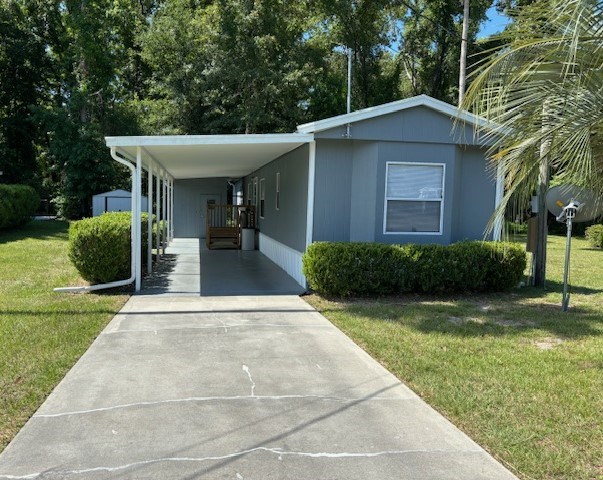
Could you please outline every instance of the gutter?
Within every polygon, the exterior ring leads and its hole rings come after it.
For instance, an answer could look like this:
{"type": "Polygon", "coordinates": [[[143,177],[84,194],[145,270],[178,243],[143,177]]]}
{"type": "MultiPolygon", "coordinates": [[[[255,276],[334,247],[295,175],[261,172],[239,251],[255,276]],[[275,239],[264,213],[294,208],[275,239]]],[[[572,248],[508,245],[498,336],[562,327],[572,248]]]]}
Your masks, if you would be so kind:
{"type": "Polygon", "coordinates": [[[87,286],[71,287],[61,287],[52,289],[56,292],[69,292],[73,293],[86,292],[120,287],[132,284],[135,280],[135,261],[136,249],[135,234],[136,216],[134,210],[135,195],[138,196],[138,192],[135,192],[136,184],[136,168],[132,163],[117,156],[115,147],[111,147],[110,152],[113,159],[129,168],[131,172],[132,182],[132,187],[131,206],[132,210],[131,231],[131,274],[129,278],[122,280],[101,284],[87,286]]]}

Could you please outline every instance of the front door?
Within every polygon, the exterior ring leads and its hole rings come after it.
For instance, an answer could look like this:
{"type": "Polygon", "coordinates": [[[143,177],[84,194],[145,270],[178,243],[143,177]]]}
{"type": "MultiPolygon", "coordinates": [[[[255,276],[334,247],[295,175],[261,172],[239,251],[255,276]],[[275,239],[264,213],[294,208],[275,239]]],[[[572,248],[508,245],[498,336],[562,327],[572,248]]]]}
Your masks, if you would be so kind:
{"type": "Polygon", "coordinates": [[[211,204],[219,204],[220,200],[220,196],[213,194],[201,194],[201,232],[200,237],[205,239],[206,233],[206,224],[207,206],[211,204]]]}

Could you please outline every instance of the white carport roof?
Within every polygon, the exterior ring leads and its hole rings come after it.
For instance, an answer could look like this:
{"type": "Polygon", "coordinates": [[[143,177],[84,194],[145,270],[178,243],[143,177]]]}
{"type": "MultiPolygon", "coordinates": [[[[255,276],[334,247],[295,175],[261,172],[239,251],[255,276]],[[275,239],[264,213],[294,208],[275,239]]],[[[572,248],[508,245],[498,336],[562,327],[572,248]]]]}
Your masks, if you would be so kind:
{"type": "Polygon", "coordinates": [[[314,139],[313,134],[294,133],[290,134],[244,134],[222,135],[183,135],[161,136],[125,136],[105,138],[107,147],[115,148],[116,152],[130,159],[136,158],[138,146],[142,149],[142,155],[148,157],[159,164],[175,179],[218,177],[239,178],[248,174],[284,154],[314,139]]]}

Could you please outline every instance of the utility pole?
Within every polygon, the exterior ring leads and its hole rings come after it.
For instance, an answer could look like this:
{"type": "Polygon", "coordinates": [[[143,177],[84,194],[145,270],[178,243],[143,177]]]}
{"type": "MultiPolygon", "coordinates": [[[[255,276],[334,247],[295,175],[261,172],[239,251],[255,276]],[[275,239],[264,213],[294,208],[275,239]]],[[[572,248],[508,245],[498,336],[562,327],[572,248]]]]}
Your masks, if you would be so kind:
{"type": "Polygon", "coordinates": [[[459,81],[459,91],[458,104],[460,108],[463,101],[466,85],[466,73],[467,51],[469,20],[469,6],[470,0],[463,0],[463,18],[461,42],[460,64],[459,81]]]}

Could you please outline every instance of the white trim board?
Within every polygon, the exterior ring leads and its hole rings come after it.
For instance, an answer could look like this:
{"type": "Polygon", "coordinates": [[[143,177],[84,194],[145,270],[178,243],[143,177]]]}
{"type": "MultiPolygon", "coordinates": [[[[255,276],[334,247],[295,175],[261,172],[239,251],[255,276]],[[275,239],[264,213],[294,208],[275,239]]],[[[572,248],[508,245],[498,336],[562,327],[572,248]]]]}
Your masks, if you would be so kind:
{"type": "Polygon", "coordinates": [[[302,272],[302,253],[295,250],[287,246],[260,232],[259,237],[259,251],[281,268],[294,279],[300,285],[305,288],[307,287],[306,279],[302,272]]]}
{"type": "Polygon", "coordinates": [[[275,134],[240,134],[218,135],[169,135],[147,136],[110,136],[104,137],[107,147],[170,146],[187,145],[191,146],[202,145],[256,145],[286,143],[298,143],[302,144],[313,140],[313,136],[300,133],[292,133],[282,134],[279,133],[275,134]]]}

